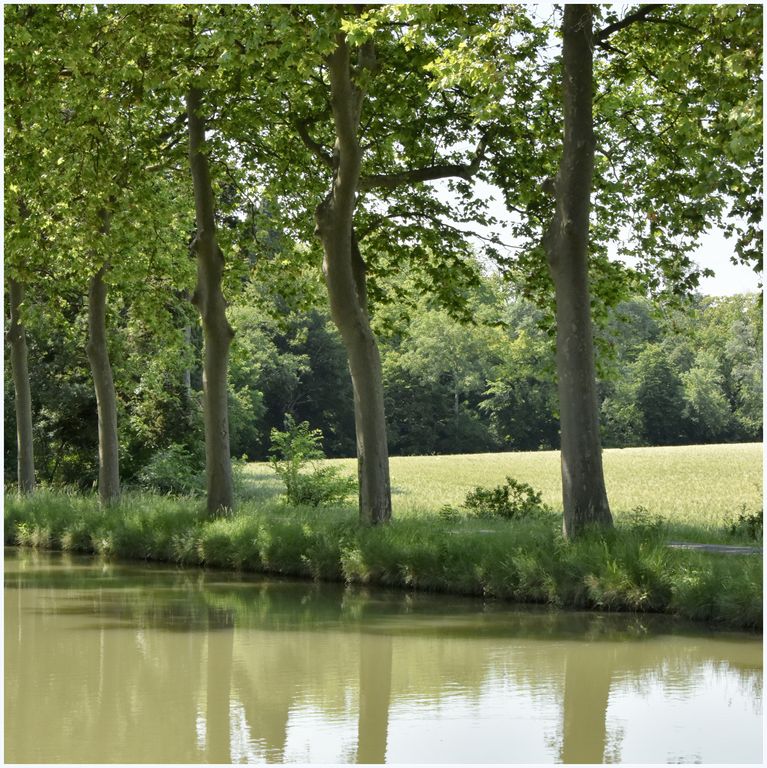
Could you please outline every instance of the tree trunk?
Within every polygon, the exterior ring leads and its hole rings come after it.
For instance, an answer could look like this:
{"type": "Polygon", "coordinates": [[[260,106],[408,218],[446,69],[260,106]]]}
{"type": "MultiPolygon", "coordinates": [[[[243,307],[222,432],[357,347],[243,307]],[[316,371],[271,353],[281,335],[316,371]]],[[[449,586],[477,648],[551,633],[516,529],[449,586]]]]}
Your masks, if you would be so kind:
{"type": "MultiPolygon", "coordinates": [[[[351,82],[349,52],[344,36],[340,34],[336,50],[328,59],[336,140],[334,151],[335,163],[335,176],[330,194],[316,210],[317,232],[322,242],[324,251],[323,269],[328,290],[331,315],[340,333],[347,355],[353,384],[358,467],[360,521],[369,524],[387,522],[391,517],[391,496],[381,363],[378,348],[368,317],[364,261],[361,257],[353,228],[353,219],[362,154],[357,137],[363,93],[351,82]]],[[[364,55],[373,55],[369,48],[364,55]]]]}
{"type": "Polygon", "coordinates": [[[564,137],[562,158],[555,182],[556,209],[544,238],[544,245],[556,292],[557,366],[560,409],[561,453],[565,536],[572,539],[588,524],[612,525],[603,475],[588,277],[588,250],[590,199],[594,167],[592,25],[592,10],[586,5],[565,5],[563,30],[563,63],[564,137]]]}
{"type": "MultiPolygon", "coordinates": [[[[94,384],[97,402],[99,447],[99,497],[102,504],[107,505],[117,500],[120,494],[119,463],[117,420],[117,402],[107,344],[106,319],[106,307],[107,287],[103,279],[105,267],[101,267],[91,278],[89,287],[88,308],[89,338],[87,346],[87,352],[94,384]]],[[[108,220],[105,214],[103,226],[108,227],[108,220]]]]}
{"type": "MultiPolygon", "coordinates": [[[[191,402],[192,395],[191,376],[191,369],[189,365],[186,365],[182,372],[182,384],[187,403],[191,402]]],[[[183,329],[183,334],[185,346],[190,351],[192,347],[192,337],[191,326],[186,325],[183,329]]]]}
{"type": "Polygon", "coordinates": [[[194,243],[197,259],[197,285],[192,301],[199,310],[202,321],[204,337],[203,392],[206,457],[207,507],[209,514],[216,515],[231,511],[234,505],[228,415],[228,395],[227,380],[229,347],[234,334],[226,318],[226,304],[221,288],[224,259],[217,242],[214,214],[214,199],[207,158],[204,153],[205,125],[201,113],[202,93],[198,88],[190,87],[186,97],[189,135],[189,158],[194,190],[197,231],[194,243]]]}
{"type": "Polygon", "coordinates": [[[21,494],[32,493],[35,488],[35,479],[31,393],[28,370],[26,336],[20,313],[24,298],[24,288],[22,283],[11,277],[9,281],[10,325],[7,335],[11,350],[11,360],[15,397],[15,409],[17,430],[18,468],[18,489],[21,494]]]}

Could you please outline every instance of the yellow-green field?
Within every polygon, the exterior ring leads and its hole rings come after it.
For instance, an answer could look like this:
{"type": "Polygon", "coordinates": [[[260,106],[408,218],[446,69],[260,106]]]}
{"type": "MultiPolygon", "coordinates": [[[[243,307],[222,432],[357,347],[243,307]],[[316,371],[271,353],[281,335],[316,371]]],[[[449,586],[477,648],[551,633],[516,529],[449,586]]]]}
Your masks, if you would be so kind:
{"type": "MultiPolygon", "coordinates": [[[[608,494],[614,515],[618,519],[639,505],[673,523],[710,527],[719,526],[737,515],[745,504],[748,512],[754,512],[762,506],[763,452],[762,443],[746,444],[609,449],[603,453],[608,494]]],[[[391,457],[391,477],[395,517],[433,513],[446,504],[457,506],[463,502],[467,493],[477,486],[493,486],[503,483],[507,474],[542,491],[544,501],[554,509],[561,509],[561,489],[559,452],[538,452],[408,457],[391,457]]],[[[270,496],[281,491],[281,486],[268,465],[256,463],[248,466],[248,478],[256,495],[270,496]]],[[[356,462],[351,458],[330,461],[354,474],[356,462]]]]}

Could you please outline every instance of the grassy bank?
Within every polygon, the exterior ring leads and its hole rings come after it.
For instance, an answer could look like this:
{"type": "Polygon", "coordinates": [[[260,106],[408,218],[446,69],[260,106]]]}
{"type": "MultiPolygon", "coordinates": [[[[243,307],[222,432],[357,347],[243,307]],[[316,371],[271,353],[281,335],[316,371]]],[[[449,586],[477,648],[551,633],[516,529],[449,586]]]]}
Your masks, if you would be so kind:
{"type": "Polygon", "coordinates": [[[234,517],[208,522],[199,500],[128,494],[114,509],[100,510],[94,497],[44,490],[27,499],[5,496],[5,543],[99,554],[104,556],[150,560],[408,588],[593,609],[664,612],[736,628],[762,628],[762,556],[737,557],[668,549],[665,529],[638,519],[621,521],[614,532],[569,543],[561,538],[559,516],[555,513],[515,521],[464,519],[447,521],[426,511],[397,518],[389,527],[370,529],[358,526],[353,509],[289,509],[278,502],[244,501],[234,517]]]}

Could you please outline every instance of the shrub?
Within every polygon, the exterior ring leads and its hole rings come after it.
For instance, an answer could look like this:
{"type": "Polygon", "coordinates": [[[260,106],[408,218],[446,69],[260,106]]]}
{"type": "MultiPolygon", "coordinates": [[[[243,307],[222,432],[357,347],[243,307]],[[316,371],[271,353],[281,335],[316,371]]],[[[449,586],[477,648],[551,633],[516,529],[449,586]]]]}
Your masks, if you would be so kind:
{"type": "Polygon", "coordinates": [[[508,476],[505,484],[493,488],[477,487],[467,495],[463,506],[473,515],[479,517],[498,517],[509,519],[534,515],[547,512],[548,508],[541,502],[541,492],[537,491],[528,484],[519,482],[508,476]]]}
{"type": "Polygon", "coordinates": [[[647,508],[641,505],[633,507],[629,514],[625,516],[624,520],[629,529],[633,532],[645,537],[656,536],[662,535],[665,522],[661,516],[656,514],[651,514],[647,508]]]}
{"type": "Polygon", "coordinates": [[[742,535],[751,540],[762,540],[763,536],[763,508],[754,513],[749,513],[744,503],[736,520],[730,522],[727,526],[727,530],[729,534],[735,536],[742,535]]]}
{"type": "Polygon", "coordinates": [[[445,521],[452,522],[459,520],[461,516],[460,510],[448,504],[444,504],[437,512],[439,518],[445,521]]]}
{"type": "Polygon", "coordinates": [[[186,447],[180,444],[174,443],[153,454],[146,466],[139,471],[138,476],[139,484],[144,487],[161,493],[187,495],[194,495],[202,492],[204,488],[203,467],[199,459],[186,447]]]}
{"type": "Polygon", "coordinates": [[[353,478],[341,476],[337,467],[320,466],[316,463],[326,458],[321,448],[322,434],[321,429],[311,429],[307,421],[296,425],[291,415],[285,417],[285,432],[274,429],[271,432],[270,465],[285,484],[288,504],[317,506],[341,503],[356,490],[356,482],[353,478]]]}

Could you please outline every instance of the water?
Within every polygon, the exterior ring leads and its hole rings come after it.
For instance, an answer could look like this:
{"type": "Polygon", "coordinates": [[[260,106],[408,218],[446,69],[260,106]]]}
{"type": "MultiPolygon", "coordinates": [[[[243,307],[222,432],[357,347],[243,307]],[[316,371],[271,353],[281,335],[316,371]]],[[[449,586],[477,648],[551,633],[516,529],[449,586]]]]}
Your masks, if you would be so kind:
{"type": "Polygon", "coordinates": [[[240,579],[221,573],[104,563],[95,560],[6,549],[5,556],[5,761],[10,762],[171,762],[434,763],[675,762],[762,762],[762,641],[758,636],[711,631],[657,617],[526,610],[469,599],[421,596],[252,577],[240,579]]]}

